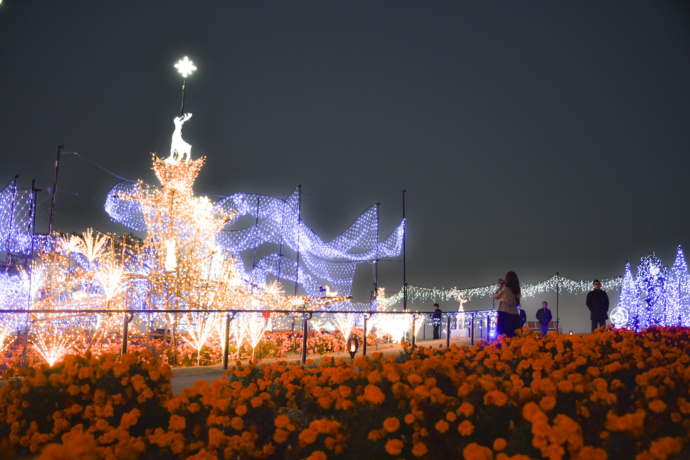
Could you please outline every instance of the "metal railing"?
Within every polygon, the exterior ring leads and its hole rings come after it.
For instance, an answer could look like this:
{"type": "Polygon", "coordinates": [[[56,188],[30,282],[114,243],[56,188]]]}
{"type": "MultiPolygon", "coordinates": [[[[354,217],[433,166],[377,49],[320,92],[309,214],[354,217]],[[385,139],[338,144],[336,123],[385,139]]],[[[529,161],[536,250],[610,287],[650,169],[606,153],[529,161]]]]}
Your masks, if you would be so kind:
{"type": "MultiPolygon", "coordinates": [[[[326,315],[346,314],[351,315],[362,315],[363,335],[362,355],[367,356],[367,321],[376,315],[403,315],[412,316],[411,337],[411,345],[413,350],[416,346],[416,321],[432,316],[433,312],[408,311],[345,311],[323,310],[268,310],[246,309],[209,310],[203,309],[190,310],[182,309],[119,309],[115,310],[103,309],[63,309],[59,310],[43,309],[0,309],[0,315],[6,314],[27,315],[56,315],[55,318],[34,321],[55,321],[78,317],[85,317],[97,315],[123,314],[122,331],[122,342],[121,353],[126,353],[129,339],[129,323],[133,321],[135,313],[144,316],[170,313],[177,314],[201,313],[225,315],[225,334],[223,348],[223,368],[228,369],[230,342],[230,325],[238,313],[265,313],[289,315],[293,317],[293,333],[297,317],[302,317],[302,341],[301,360],[302,364],[306,363],[307,355],[307,343],[309,322],[315,314],[326,315]],[[73,315],[67,317],[61,315],[73,315]]],[[[452,325],[458,328],[458,315],[462,315],[463,323],[461,328],[468,324],[470,340],[473,346],[475,339],[475,324],[481,324],[486,318],[486,338],[490,338],[495,310],[477,310],[461,312],[443,312],[446,319],[446,346],[450,347],[451,329],[452,325]]],[[[25,361],[30,326],[24,328],[24,359],[25,361]]]]}

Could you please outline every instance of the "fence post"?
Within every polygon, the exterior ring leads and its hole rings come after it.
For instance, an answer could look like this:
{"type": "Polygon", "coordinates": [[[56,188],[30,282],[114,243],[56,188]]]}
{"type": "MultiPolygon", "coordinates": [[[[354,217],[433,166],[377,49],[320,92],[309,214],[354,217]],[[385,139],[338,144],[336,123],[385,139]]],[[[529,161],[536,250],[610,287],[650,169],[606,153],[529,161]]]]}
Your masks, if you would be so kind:
{"type": "Polygon", "coordinates": [[[486,340],[488,341],[490,340],[491,328],[491,318],[490,314],[488,315],[487,316],[487,335],[486,340]]]}
{"type": "Polygon", "coordinates": [[[475,332],[474,334],[475,329],[474,324],[475,317],[475,313],[472,313],[471,316],[471,345],[474,345],[474,340],[475,332]]]}
{"type": "Polygon", "coordinates": [[[308,320],[311,319],[312,313],[306,314],[305,312],[303,320],[303,341],[301,361],[303,365],[306,363],[307,351],[307,342],[308,324],[308,320]]]}
{"type": "Polygon", "coordinates": [[[293,314],[292,321],[292,331],[293,347],[293,352],[297,353],[296,352],[296,339],[295,332],[296,320],[294,315],[293,314]]]}
{"type": "Polygon", "coordinates": [[[130,314],[124,314],[123,326],[122,341],[123,339],[121,350],[121,355],[127,354],[128,338],[128,325],[133,319],[134,313],[130,314]]]}
{"type": "Polygon", "coordinates": [[[448,349],[450,346],[450,339],[451,333],[450,329],[451,317],[450,315],[447,315],[447,335],[446,344],[448,349]]]}
{"type": "Polygon", "coordinates": [[[412,350],[414,350],[416,345],[416,336],[415,332],[416,320],[416,315],[413,315],[412,328],[411,334],[412,336],[412,341],[411,339],[412,345],[412,350]]]}
{"type": "Polygon", "coordinates": [[[230,323],[233,318],[234,320],[234,313],[228,313],[226,316],[225,332],[225,336],[223,354],[223,367],[226,371],[228,369],[229,349],[229,343],[230,323]]]}

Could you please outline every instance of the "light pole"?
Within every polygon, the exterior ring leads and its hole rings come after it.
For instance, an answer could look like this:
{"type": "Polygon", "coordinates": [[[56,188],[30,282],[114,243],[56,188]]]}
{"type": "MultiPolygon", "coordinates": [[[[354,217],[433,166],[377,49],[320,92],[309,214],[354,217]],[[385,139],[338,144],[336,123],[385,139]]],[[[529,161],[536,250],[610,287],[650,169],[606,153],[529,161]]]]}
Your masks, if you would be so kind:
{"type": "Polygon", "coordinates": [[[181,116],[184,115],[185,87],[186,85],[186,78],[194,71],[198,69],[189,59],[186,55],[185,57],[176,63],[175,66],[180,74],[183,76],[182,97],[181,116]]]}

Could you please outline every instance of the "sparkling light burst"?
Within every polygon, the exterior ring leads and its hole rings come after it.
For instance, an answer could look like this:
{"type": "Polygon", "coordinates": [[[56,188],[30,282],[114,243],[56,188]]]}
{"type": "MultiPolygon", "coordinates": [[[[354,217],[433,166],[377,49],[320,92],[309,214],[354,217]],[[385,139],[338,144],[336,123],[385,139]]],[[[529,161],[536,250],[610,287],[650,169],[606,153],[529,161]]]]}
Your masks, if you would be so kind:
{"type": "Polygon", "coordinates": [[[185,78],[193,73],[197,68],[190,59],[186,56],[176,63],[175,66],[180,74],[185,78]]]}

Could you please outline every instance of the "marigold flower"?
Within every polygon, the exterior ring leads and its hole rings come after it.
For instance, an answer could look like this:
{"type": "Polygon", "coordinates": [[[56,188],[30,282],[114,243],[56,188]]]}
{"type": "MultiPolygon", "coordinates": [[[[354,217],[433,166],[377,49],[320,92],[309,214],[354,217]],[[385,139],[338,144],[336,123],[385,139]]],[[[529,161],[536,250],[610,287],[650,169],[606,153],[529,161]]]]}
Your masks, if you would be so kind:
{"type": "Polygon", "coordinates": [[[457,418],[456,414],[453,412],[447,412],[445,417],[448,422],[454,422],[457,418]]]}
{"type": "Polygon", "coordinates": [[[301,447],[304,447],[315,442],[317,438],[318,434],[316,431],[310,428],[307,428],[301,432],[298,436],[299,443],[301,447]]]}
{"type": "Polygon", "coordinates": [[[462,435],[463,436],[467,436],[471,435],[474,431],[474,425],[468,420],[463,420],[458,426],[458,433],[462,435]]]}
{"type": "Polygon", "coordinates": [[[246,414],[248,409],[247,409],[246,405],[242,404],[235,407],[235,412],[238,416],[242,416],[246,414]]]}
{"type": "Polygon", "coordinates": [[[654,459],[664,459],[669,457],[669,456],[680,452],[683,445],[681,438],[667,437],[662,437],[657,440],[652,442],[649,449],[649,453],[653,456],[654,459]]]}
{"type": "Polygon", "coordinates": [[[522,413],[524,419],[531,422],[540,414],[544,415],[540,408],[535,402],[529,402],[523,406],[522,413]]]}
{"type": "Polygon", "coordinates": [[[406,424],[411,424],[415,422],[416,418],[413,414],[409,413],[405,415],[404,420],[406,424]]]}
{"type": "Polygon", "coordinates": [[[658,399],[655,399],[649,403],[649,409],[656,413],[660,413],[664,411],[666,411],[665,410],[667,406],[664,402],[658,399]]]}
{"type": "Polygon", "coordinates": [[[186,419],[183,417],[176,415],[172,414],[170,418],[169,423],[169,430],[174,431],[181,431],[185,429],[186,425],[186,419]]]}
{"type": "Polygon", "coordinates": [[[500,451],[506,448],[507,444],[506,440],[503,438],[496,438],[494,441],[493,446],[493,450],[498,451],[500,451]]]}
{"type": "Polygon", "coordinates": [[[449,424],[444,419],[440,420],[436,423],[435,428],[438,432],[443,434],[444,433],[449,430],[449,424]]]}
{"type": "Polygon", "coordinates": [[[394,417],[388,417],[383,423],[383,425],[384,429],[390,433],[393,433],[398,430],[400,426],[400,422],[398,418],[394,417]]]}
{"type": "Polygon", "coordinates": [[[375,442],[379,440],[384,437],[385,431],[386,430],[382,430],[374,429],[369,432],[368,437],[369,440],[375,442]]]}
{"type": "Polygon", "coordinates": [[[657,397],[658,395],[658,389],[656,386],[650,385],[646,388],[645,393],[645,398],[648,399],[653,399],[657,397]]]}
{"type": "Polygon", "coordinates": [[[415,443],[412,450],[412,454],[417,457],[420,457],[424,455],[428,452],[428,448],[424,442],[419,441],[415,443]]]}
{"type": "Polygon", "coordinates": [[[278,444],[280,444],[284,442],[288,439],[289,433],[288,431],[278,428],[280,429],[276,429],[275,434],[274,432],[273,440],[278,444]]]}
{"type": "Polygon", "coordinates": [[[500,391],[490,391],[484,395],[484,405],[495,405],[500,407],[505,405],[507,403],[508,399],[507,395],[500,391]]]}
{"type": "Polygon", "coordinates": [[[345,385],[341,385],[338,387],[338,391],[341,397],[346,398],[350,396],[352,392],[352,390],[350,386],[345,385]]]}
{"type": "Polygon", "coordinates": [[[458,410],[461,413],[466,417],[470,417],[474,412],[474,406],[467,402],[463,402],[465,403],[462,403],[458,410]]]}
{"type": "Polygon", "coordinates": [[[539,405],[539,407],[545,412],[547,412],[551,410],[555,407],[557,401],[556,400],[553,396],[545,396],[540,400],[539,405]]]}
{"type": "Polygon", "coordinates": [[[241,418],[236,416],[231,419],[230,426],[234,429],[238,431],[242,429],[244,426],[244,422],[241,418]]]}
{"type": "Polygon", "coordinates": [[[402,451],[403,446],[403,442],[401,440],[397,439],[391,439],[386,442],[385,447],[386,452],[390,455],[399,455],[402,451]]]}
{"type": "Polygon", "coordinates": [[[308,458],[307,456],[307,460],[326,460],[327,456],[325,452],[318,450],[312,453],[308,458]]]}
{"type": "Polygon", "coordinates": [[[385,400],[385,396],[379,387],[375,385],[370,384],[365,387],[364,392],[364,397],[366,401],[373,405],[377,405],[383,403],[385,400]]]}
{"type": "Polygon", "coordinates": [[[276,417],[274,421],[274,425],[278,428],[286,428],[290,421],[289,417],[285,415],[280,415],[276,417]]]}
{"type": "Polygon", "coordinates": [[[482,446],[474,442],[467,445],[463,450],[463,458],[466,460],[493,460],[494,458],[493,452],[488,447],[482,446]]]}

